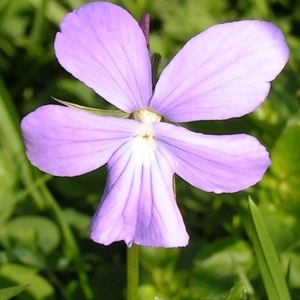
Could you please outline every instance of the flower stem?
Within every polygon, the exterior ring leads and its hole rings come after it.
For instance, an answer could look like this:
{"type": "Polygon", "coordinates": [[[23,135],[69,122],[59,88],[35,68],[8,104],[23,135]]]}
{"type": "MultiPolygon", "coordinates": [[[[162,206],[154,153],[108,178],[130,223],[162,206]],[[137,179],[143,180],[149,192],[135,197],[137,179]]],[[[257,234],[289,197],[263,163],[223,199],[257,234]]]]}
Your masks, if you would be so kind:
{"type": "Polygon", "coordinates": [[[137,300],[138,298],[138,294],[139,274],[139,266],[138,262],[139,250],[139,246],[135,244],[131,244],[133,245],[129,248],[127,248],[127,300],[137,300]]]}

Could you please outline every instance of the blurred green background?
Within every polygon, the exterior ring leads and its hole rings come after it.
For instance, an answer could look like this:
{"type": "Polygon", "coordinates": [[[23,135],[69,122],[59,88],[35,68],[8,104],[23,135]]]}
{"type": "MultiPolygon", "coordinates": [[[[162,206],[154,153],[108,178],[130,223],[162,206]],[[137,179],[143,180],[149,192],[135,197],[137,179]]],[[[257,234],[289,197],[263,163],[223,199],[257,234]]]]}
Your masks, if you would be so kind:
{"type": "MultiPolygon", "coordinates": [[[[271,94],[261,107],[251,114],[242,118],[219,122],[195,122],[186,125],[196,131],[215,134],[245,132],[255,135],[269,150],[272,164],[262,181],[254,187],[240,193],[216,195],[200,191],[177,178],[177,199],[191,238],[188,247],[180,249],[141,249],[140,299],[186,300],[201,299],[268,299],[257,264],[248,230],[248,196],[250,195],[261,211],[278,255],[293,299],[300,299],[300,86],[300,0],[293,0],[122,0],[114,1],[130,11],[137,20],[143,12],[149,12],[151,16],[150,46],[152,51],[160,53],[168,61],[189,38],[216,23],[245,19],[259,19],[273,22],[283,30],[291,50],[290,62],[273,84],[271,94]],[[239,298],[233,298],[230,289],[238,283],[240,288],[239,298]]],[[[88,106],[106,108],[105,102],[64,70],[58,63],[54,55],[53,42],[61,20],[65,14],[87,2],[82,0],[0,0],[0,288],[29,283],[30,287],[16,297],[21,300],[52,299],[125,299],[126,279],[126,243],[119,242],[107,247],[96,244],[89,239],[88,228],[90,219],[95,211],[104,188],[106,173],[105,167],[86,175],[74,178],[55,178],[40,172],[29,164],[25,156],[19,128],[21,118],[41,105],[54,102],[50,96],[88,106]]]]}

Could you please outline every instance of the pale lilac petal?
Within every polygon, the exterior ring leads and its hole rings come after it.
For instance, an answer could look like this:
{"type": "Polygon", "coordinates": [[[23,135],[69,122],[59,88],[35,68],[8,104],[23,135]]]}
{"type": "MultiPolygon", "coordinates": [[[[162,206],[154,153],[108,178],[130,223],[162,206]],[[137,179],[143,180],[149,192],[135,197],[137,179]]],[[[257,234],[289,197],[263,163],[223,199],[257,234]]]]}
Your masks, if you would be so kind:
{"type": "Polygon", "coordinates": [[[190,40],[173,59],[163,71],[156,86],[150,108],[162,114],[168,119],[175,122],[183,122],[197,120],[209,120],[226,119],[234,117],[238,117],[251,112],[260,105],[267,96],[270,88],[270,83],[284,67],[288,59],[289,51],[281,31],[273,24],[261,21],[241,21],[213,26],[190,40]]]}
{"type": "Polygon", "coordinates": [[[149,56],[144,35],[138,24],[128,12],[122,8],[113,4],[105,2],[93,2],[87,4],[76,10],[66,15],[61,24],[61,32],[57,33],[55,41],[55,53],[60,63],[67,71],[93,89],[99,95],[117,107],[124,111],[129,112],[142,108],[148,105],[152,93],[151,78],[151,68],[149,56]]]}
{"type": "Polygon", "coordinates": [[[140,155],[135,155],[133,139],[116,152],[108,164],[108,177],[105,190],[100,205],[91,222],[91,238],[96,242],[107,245],[115,241],[124,240],[129,247],[132,243],[146,246],[155,247],[171,247],[186,246],[189,239],[180,213],[175,200],[172,188],[172,180],[174,172],[174,163],[163,147],[158,146],[155,150],[151,159],[151,164],[141,164],[140,155]]]}
{"type": "Polygon", "coordinates": [[[269,154],[266,150],[255,138],[245,134],[228,135],[220,136],[206,135],[192,132],[184,128],[180,127],[174,128],[174,125],[166,124],[155,124],[155,128],[157,135],[157,139],[163,143],[168,151],[173,154],[174,160],[176,160],[176,173],[181,177],[192,185],[204,191],[219,193],[226,192],[236,192],[249,187],[257,183],[261,178],[270,164],[269,154]]]}
{"type": "Polygon", "coordinates": [[[39,108],[25,117],[22,121],[21,128],[26,149],[26,153],[31,163],[43,171],[56,176],[76,176],[96,169],[106,163],[117,149],[134,135],[140,125],[137,121],[97,116],[87,112],[57,105],[47,105],[39,108]]]}

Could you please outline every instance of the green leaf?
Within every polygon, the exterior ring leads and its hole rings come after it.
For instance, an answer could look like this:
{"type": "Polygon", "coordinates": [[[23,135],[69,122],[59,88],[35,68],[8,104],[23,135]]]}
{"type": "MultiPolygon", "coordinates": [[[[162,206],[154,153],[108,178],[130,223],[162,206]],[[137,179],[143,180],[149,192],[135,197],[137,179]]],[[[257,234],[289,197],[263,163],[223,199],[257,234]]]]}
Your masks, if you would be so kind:
{"type": "Polygon", "coordinates": [[[36,216],[22,216],[13,219],[5,225],[5,234],[2,242],[9,247],[10,243],[14,246],[20,247],[27,247],[34,250],[42,250],[46,253],[49,253],[55,249],[58,245],[60,241],[60,234],[57,225],[53,221],[48,219],[44,217],[36,216]]]}
{"type": "Polygon", "coordinates": [[[80,105],[65,101],[52,97],[54,100],[68,107],[76,109],[83,110],[90,113],[101,116],[107,116],[121,118],[128,118],[130,114],[119,110],[106,110],[88,107],[80,105]]]}
{"type": "Polygon", "coordinates": [[[291,250],[293,249],[283,252],[280,257],[285,270],[287,270],[286,273],[287,273],[286,280],[287,281],[289,282],[289,286],[292,288],[296,289],[300,289],[300,255],[297,251],[293,251],[291,250]]]}
{"type": "Polygon", "coordinates": [[[227,298],[225,299],[230,300],[246,300],[248,299],[247,294],[246,288],[243,283],[243,282],[239,281],[241,282],[236,283],[232,289],[231,290],[227,298]]]}
{"type": "Polygon", "coordinates": [[[72,226],[78,230],[82,230],[83,231],[88,229],[90,221],[91,217],[90,216],[76,210],[72,208],[67,208],[65,209],[64,209],[63,213],[65,217],[67,222],[72,226]]]}
{"type": "Polygon", "coordinates": [[[4,300],[9,299],[15,296],[20,293],[24,290],[29,286],[29,284],[25,284],[23,285],[18,285],[13,287],[1,289],[0,292],[0,300],[4,300]]]}
{"type": "Polygon", "coordinates": [[[293,123],[289,123],[277,141],[273,149],[271,154],[272,162],[271,169],[274,174],[280,179],[289,181],[293,176],[297,176],[298,184],[300,183],[299,175],[300,171],[300,149],[299,145],[300,135],[300,126],[299,122],[293,123]]]}
{"type": "Polygon", "coordinates": [[[1,266],[0,271],[0,285],[4,283],[17,284],[24,284],[25,281],[28,287],[24,292],[24,297],[20,298],[21,299],[46,299],[50,300],[54,299],[54,289],[50,282],[38,274],[38,270],[34,268],[21,265],[13,264],[8,263],[1,266]]]}
{"type": "Polygon", "coordinates": [[[280,264],[265,224],[261,215],[257,207],[251,199],[249,199],[250,221],[250,236],[253,243],[253,246],[257,261],[268,297],[269,299],[276,300],[291,300],[289,292],[284,276],[283,271],[280,264]]]}
{"type": "Polygon", "coordinates": [[[0,251],[1,262],[3,263],[10,262],[20,262],[29,266],[35,267],[41,269],[43,269],[47,267],[46,263],[44,258],[40,252],[19,248],[20,249],[17,248],[13,249],[9,249],[5,251],[0,251]]]}
{"type": "Polygon", "coordinates": [[[275,202],[277,198],[292,202],[294,202],[298,207],[298,202],[300,195],[300,189],[298,188],[300,184],[300,150],[299,146],[300,134],[300,124],[296,121],[290,121],[276,142],[271,152],[271,158],[272,162],[270,169],[272,173],[271,176],[266,176],[263,184],[269,188],[275,194],[271,196],[275,202]]]}
{"type": "Polygon", "coordinates": [[[242,240],[239,240],[235,238],[224,238],[203,247],[197,256],[194,262],[194,267],[192,272],[191,283],[192,288],[197,291],[202,295],[206,295],[212,298],[218,296],[228,295],[228,293],[234,284],[239,280],[243,281],[244,285],[251,291],[251,286],[249,286],[247,276],[248,271],[254,266],[254,259],[249,245],[242,240]]]}
{"type": "Polygon", "coordinates": [[[179,249],[177,248],[167,249],[169,248],[159,248],[141,247],[140,250],[140,263],[143,268],[149,271],[150,271],[156,268],[162,268],[166,269],[169,268],[173,268],[177,261],[179,254],[179,249]]]}
{"type": "MultiPolygon", "coordinates": [[[[47,0],[47,4],[46,11],[45,13],[47,18],[52,22],[57,25],[59,25],[59,24],[68,11],[64,8],[65,7],[58,2],[60,1],[48,0],[47,0]]],[[[39,0],[26,0],[37,9],[39,8],[40,2],[39,0]]]]}

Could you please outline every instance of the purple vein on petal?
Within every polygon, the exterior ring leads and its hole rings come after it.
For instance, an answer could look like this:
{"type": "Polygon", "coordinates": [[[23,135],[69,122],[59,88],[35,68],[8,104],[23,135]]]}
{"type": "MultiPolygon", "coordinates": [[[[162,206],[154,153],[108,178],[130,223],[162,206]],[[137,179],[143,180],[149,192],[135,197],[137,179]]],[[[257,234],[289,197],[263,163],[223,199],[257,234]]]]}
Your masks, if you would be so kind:
{"type": "Polygon", "coordinates": [[[168,119],[174,122],[186,122],[196,120],[226,119],[241,116],[252,111],[259,106],[266,97],[270,88],[270,81],[274,79],[283,68],[287,61],[289,51],[281,31],[275,26],[270,23],[259,21],[241,21],[213,26],[190,40],[186,44],[170,62],[163,71],[157,83],[150,105],[153,110],[158,111],[168,119]],[[258,38],[262,43],[257,43],[258,38]]]}
{"type": "MultiPolygon", "coordinates": [[[[137,100],[132,89],[132,85],[128,82],[121,70],[116,60],[111,56],[111,52],[106,48],[104,44],[101,43],[97,33],[96,34],[95,30],[93,26],[91,27],[97,39],[102,46],[110,60],[111,65],[115,65],[114,66],[118,71],[119,75],[123,80],[127,87],[131,92],[131,97],[129,97],[129,99],[134,107],[137,109],[140,108],[140,104],[135,100],[137,100]]],[[[134,74],[134,70],[132,68],[132,64],[131,64],[127,54],[123,47],[123,46],[118,39],[119,38],[115,38],[115,41],[119,44],[120,48],[124,54],[127,59],[128,65],[130,67],[132,74],[134,74]]],[[[109,72],[107,67],[104,66],[104,64],[100,64],[106,71],[109,75],[112,80],[115,80],[109,72]]],[[[144,97],[141,93],[140,89],[138,89],[139,94],[141,99],[144,97]]],[[[120,85],[119,84],[120,89],[125,93],[124,87],[120,85]]],[[[134,75],[134,80],[137,87],[139,85],[138,84],[136,80],[136,77],[134,75]]]]}
{"type": "Polygon", "coordinates": [[[131,112],[147,105],[152,94],[151,85],[151,73],[150,62],[144,36],[138,24],[127,11],[113,4],[104,2],[94,2],[85,5],[73,13],[68,14],[62,23],[61,32],[56,35],[55,46],[56,54],[62,66],[80,80],[93,89],[106,100],[126,112],[131,112]]]}
{"type": "Polygon", "coordinates": [[[53,175],[64,176],[74,176],[86,173],[99,167],[106,163],[117,149],[132,138],[140,126],[139,123],[133,120],[97,116],[84,111],[74,109],[57,105],[48,105],[39,108],[24,118],[21,124],[21,127],[27,151],[27,155],[32,164],[36,166],[43,171],[53,175]]]}
{"type": "MultiPolygon", "coordinates": [[[[212,92],[214,90],[227,85],[239,78],[240,76],[250,72],[256,68],[256,66],[253,66],[247,70],[242,74],[232,73],[234,76],[230,78],[228,77],[226,82],[226,80],[221,83],[216,80],[216,84],[210,89],[205,89],[205,91],[201,93],[201,97],[212,92]]],[[[221,72],[229,68],[231,68],[232,64],[232,61],[229,61],[229,62],[213,72],[202,78],[197,82],[196,81],[193,85],[189,86],[189,89],[192,90],[196,88],[197,86],[202,84],[210,78],[213,78],[221,72]]],[[[182,81],[180,83],[177,87],[180,91],[180,87],[184,86],[186,82],[190,81],[190,78],[194,76],[194,74],[195,70],[191,70],[191,73],[182,81]]],[[[187,91],[183,91],[175,96],[177,97],[173,97],[175,99],[170,103],[172,103],[177,100],[175,98],[183,97],[187,91]]],[[[199,95],[195,95],[194,97],[189,97],[189,101],[191,101],[197,99],[201,101],[199,95]]],[[[165,97],[171,98],[175,91],[170,89],[170,93],[165,97]]],[[[172,105],[172,109],[182,105],[182,103],[177,103],[179,104],[172,105]]],[[[200,67],[200,69],[202,65],[204,65],[210,61],[213,61],[213,59],[208,59],[208,60],[203,62],[203,63],[200,67]]],[[[248,55],[244,55],[243,58],[244,58],[253,54],[253,52],[249,52],[248,55]]],[[[165,110],[165,113],[168,113],[168,110],[165,110]]],[[[219,106],[215,106],[216,110],[219,106]]],[[[247,84],[245,81],[245,86],[247,86],[247,84]]],[[[191,112],[193,110],[192,106],[191,108],[191,112]]]]}
{"type": "MultiPolygon", "coordinates": [[[[95,57],[94,53],[89,50],[84,44],[80,42],[81,46],[84,49],[88,52],[90,57],[92,57],[95,61],[95,63],[102,67],[102,70],[106,72],[106,77],[115,82],[115,79],[109,69],[113,65],[117,71],[118,70],[119,75],[124,81],[126,85],[129,89],[131,92],[131,97],[128,97],[128,99],[131,103],[133,108],[134,107],[139,107],[139,106],[135,100],[134,94],[131,87],[122,73],[116,61],[112,58],[109,50],[107,50],[105,46],[101,43],[99,43],[99,45],[101,44],[103,49],[107,56],[108,57],[110,58],[109,62],[110,66],[107,65],[100,62],[97,57],[95,57]]],[[[84,73],[87,67],[90,71],[94,68],[94,65],[89,63],[83,58],[79,56],[77,56],[77,60],[82,62],[83,63],[81,64],[86,66],[80,70],[84,73]]],[[[119,89],[126,95],[126,91],[123,85],[118,84],[119,89]]],[[[72,38],[68,37],[69,40],[73,40],[77,43],[80,43],[79,42],[76,38],[72,38]]],[[[94,33],[97,38],[98,41],[98,37],[94,31],[93,27],[90,28],[92,28],[94,33]]],[[[108,102],[112,101],[110,100],[112,99],[104,99],[108,102]]],[[[97,71],[94,76],[97,77],[97,71]]],[[[95,81],[95,86],[97,83],[97,81],[95,81]]],[[[102,97],[101,93],[98,95],[102,97]]]]}
{"type": "Polygon", "coordinates": [[[224,192],[235,192],[251,186],[257,183],[262,177],[270,163],[267,151],[256,139],[245,134],[218,136],[204,135],[199,133],[195,133],[180,127],[173,129],[174,125],[168,124],[156,124],[157,138],[168,150],[173,155],[174,159],[177,163],[175,172],[186,181],[200,189],[217,193],[224,192]]]}

